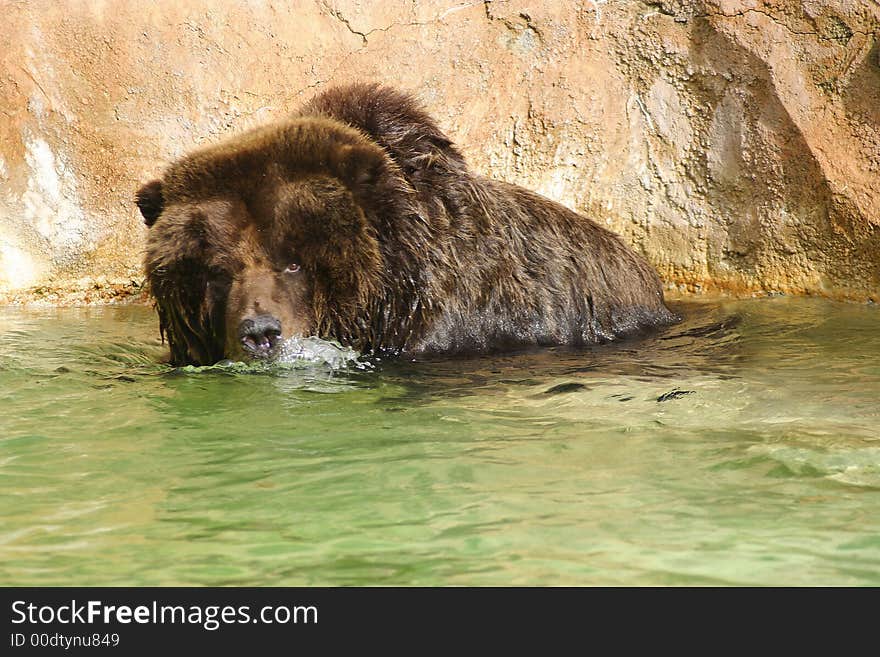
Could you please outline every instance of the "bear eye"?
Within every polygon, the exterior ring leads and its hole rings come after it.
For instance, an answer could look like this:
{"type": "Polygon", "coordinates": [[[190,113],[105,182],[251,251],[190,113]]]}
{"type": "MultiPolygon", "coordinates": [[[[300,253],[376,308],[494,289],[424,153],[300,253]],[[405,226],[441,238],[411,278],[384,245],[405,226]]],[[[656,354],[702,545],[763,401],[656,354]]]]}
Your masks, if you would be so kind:
{"type": "Polygon", "coordinates": [[[288,274],[293,274],[300,271],[300,265],[296,263],[290,263],[283,271],[283,273],[288,274]]]}
{"type": "Polygon", "coordinates": [[[210,270],[205,274],[205,286],[207,290],[215,289],[220,290],[228,286],[228,278],[224,271],[210,270]]]}

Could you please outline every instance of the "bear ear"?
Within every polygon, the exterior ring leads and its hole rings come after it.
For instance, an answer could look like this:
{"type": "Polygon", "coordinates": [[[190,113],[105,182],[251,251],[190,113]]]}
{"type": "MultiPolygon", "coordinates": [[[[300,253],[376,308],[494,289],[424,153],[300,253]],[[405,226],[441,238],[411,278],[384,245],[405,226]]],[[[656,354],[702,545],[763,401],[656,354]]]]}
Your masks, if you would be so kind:
{"type": "Polygon", "coordinates": [[[376,146],[363,144],[365,145],[345,145],[339,148],[334,155],[334,172],[358,199],[366,195],[371,195],[371,191],[387,167],[386,156],[382,150],[376,146]]]}
{"type": "Polygon", "coordinates": [[[144,218],[144,222],[148,227],[152,226],[161,214],[164,208],[164,200],[162,188],[162,182],[159,180],[154,180],[141,187],[136,194],[135,201],[141,212],[144,218]]]}

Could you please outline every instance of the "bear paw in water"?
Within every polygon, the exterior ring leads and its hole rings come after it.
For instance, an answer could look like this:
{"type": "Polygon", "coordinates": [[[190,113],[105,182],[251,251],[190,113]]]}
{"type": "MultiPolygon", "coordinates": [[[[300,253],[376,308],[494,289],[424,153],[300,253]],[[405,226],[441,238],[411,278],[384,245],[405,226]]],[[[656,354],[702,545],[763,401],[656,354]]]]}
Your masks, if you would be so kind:
{"type": "Polygon", "coordinates": [[[171,164],[161,178],[141,187],[136,199],[149,231],[144,265],[173,364],[211,364],[223,359],[264,361],[276,358],[289,337],[318,335],[366,353],[478,352],[536,345],[597,343],[675,320],[664,304],[660,281],[650,265],[613,234],[591,220],[535,193],[470,172],[459,151],[409,96],[381,86],[361,84],[324,91],[289,119],[251,131],[194,152],[171,164]]]}

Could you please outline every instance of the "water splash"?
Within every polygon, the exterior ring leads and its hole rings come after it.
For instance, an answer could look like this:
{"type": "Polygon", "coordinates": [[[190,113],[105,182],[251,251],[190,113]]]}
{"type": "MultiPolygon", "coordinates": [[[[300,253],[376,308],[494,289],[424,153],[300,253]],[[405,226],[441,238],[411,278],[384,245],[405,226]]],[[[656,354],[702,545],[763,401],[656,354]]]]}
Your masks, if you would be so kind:
{"type": "Polygon", "coordinates": [[[362,359],[360,353],[350,347],[346,347],[335,341],[324,340],[314,336],[302,338],[293,337],[284,341],[275,362],[281,365],[326,365],[332,370],[336,370],[353,368],[358,369],[370,369],[370,363],[362,359]]]}
{"type": "Polygon", "coordinates": [[[227,374],[282,374],[291,370],[304,371],[311,376],[323,373],[331,375],[340,372],[374,370],[373,363],[362,357],[358,351],[334,341],[325,340],[314,336],[302,338],[294,337],[284,341],[281,345],[275,358],[268,361],[257,361],[245,362],[226,359],[210,366],[197,366],[189,365],[173,369],[174,374],[198,374],[208,372],[217,372],[227,374]]]}

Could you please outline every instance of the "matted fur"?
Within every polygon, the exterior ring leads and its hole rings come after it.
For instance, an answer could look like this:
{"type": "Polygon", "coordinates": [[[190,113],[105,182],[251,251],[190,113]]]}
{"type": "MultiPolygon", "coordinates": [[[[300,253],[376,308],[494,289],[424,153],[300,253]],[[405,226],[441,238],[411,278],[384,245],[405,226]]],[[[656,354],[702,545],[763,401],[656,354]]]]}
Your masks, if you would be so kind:
{"type": "Polygon", "coordinates": [[[362,84],[326,90],[288,120],[253,130],[173,162],[161,179],[144,185],[137,198],[150,229],[145,264],[163,330],[171,346],[172,362],[208,364],[227,356],[225,329],[237,318],[226,317],[228,289],[248,271],[278,271],[294,253],[308,282],[306,307],[292,309],[312,333],[344,342],[364,352],[474,352],[540,344],[587,344],[605,341],[675,320],[664,304],[660,282],[654,270],[615,235],[589,219],[535,193],[472,173],[449,139],[410,97],[383,86],[362,84]]]}

